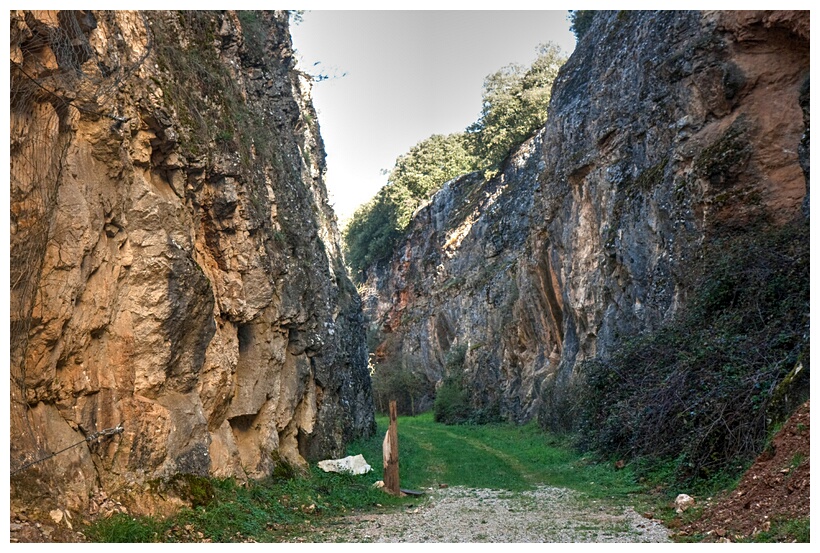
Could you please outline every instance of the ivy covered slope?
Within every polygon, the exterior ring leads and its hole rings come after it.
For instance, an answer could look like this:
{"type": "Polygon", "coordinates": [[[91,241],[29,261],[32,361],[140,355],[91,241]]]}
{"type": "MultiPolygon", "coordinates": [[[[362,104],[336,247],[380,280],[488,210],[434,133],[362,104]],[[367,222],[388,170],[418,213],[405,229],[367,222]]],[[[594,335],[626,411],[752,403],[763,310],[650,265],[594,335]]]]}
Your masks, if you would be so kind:
{"type": "Polygon", "coordinates": [[[408,371],[415,375],[413,406],[434,401],[437,386],[462,407],[442,410],[464,420],[504,419],[522,421],[535,417],[551,429],[589,431],[587,445],[622,455],[675,459],[680,478],[711,474],[759,449],[770,426],[808,392],[808,251],[809,37],[807,12],[597,12],[584,22],[584,34],[555,81],[545,126],[500,164],[494,177],[475,173],[450,181],[418,211],[387,261],[367,266],[364,293],[377,372],[408,371]]]}
{"type": "Polygon", "coordinates": [[[283,463],[303,467],[308,460],[342,454],[348,441],[375,431],[360,299],[343,266],[336,222],[324,187],[324,152],[309,94],[309,80],[295,67],[286,12],[245,12],[13,11],[11,15],[11,265],[18,268],[12,278],[11,470],[77,443],[82,444],[12,476],[11,500],[52,508],[81,509],[112,496],[135,513],[153,510],[151,490],[178,474],[246,478],[265,477],[283,463]],[[87,436],[122,423],[123,432],[101,442],[82,443],[87,436]]]}

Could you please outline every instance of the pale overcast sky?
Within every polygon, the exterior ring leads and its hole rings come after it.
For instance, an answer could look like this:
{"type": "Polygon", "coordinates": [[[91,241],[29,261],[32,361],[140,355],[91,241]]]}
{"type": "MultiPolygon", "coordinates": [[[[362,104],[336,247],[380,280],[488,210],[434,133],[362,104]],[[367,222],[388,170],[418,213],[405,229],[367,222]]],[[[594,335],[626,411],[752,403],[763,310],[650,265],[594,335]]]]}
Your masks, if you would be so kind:
{"type": "Polygon", "coordinates": [[[512,62],[528,65],[535,59],[537,46],[548,41],[558,44],[568,56],[576,42],[569,30],[568,11],[307,11],[300,24],[290,27],[301,69],[312,74],[324,73],[336,77],[313,84],[313,99],[327,153],[327,186],[341,226],[357,207],[371,198],[387,181],[382,171],[391,169],[397,157],[430,135],[462,131],[479,117],[483,80],[489,74],[512,62]]]}

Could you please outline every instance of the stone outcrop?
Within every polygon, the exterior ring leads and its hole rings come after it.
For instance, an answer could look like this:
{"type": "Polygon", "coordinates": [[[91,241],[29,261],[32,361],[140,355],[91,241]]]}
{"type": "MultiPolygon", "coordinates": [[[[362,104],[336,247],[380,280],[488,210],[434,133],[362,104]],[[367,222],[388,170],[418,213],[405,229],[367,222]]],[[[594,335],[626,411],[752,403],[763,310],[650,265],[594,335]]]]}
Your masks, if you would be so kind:
{"type": "Polygon", "coordinates": [[[141,495],[155,483],[179,474],[245,478],[266,476],[281,462],[304,467],[307,460],[343,455],[346,442],[375,431],[360,298],[342,266],[336,222],[324,188],[324,151],[309,94],[310,82],[295,66],[285,12],[55,12],[11,11],[11,258],[12,274],[11,495],[14,500],[82,509],[94,494],[105,493],[137,512],[151,510],[141,495]],[[121,424],[123,432],[91,440],[20,472],[16,469],[121,424]]]}
{"type": "Polygon", "coordinates": [[[388,264],[368,270],[366,311],[376,343],[376,362],[399,362],[426,375],[430,385],[441,381],[448,352],[457,344],[464,352],[463,372],[473,407],[492,410],[508,420],[523,421],[543,412],[551,394],[563,394],[582,360],[610,354],[623,338],[658,327],[685,306],[705,239],[760,223],[781,224],[808,215],[809,65],[809,12],[663,12],[600,12],[555,81],[547,125],[509,156],[496,177],[485,182],[480,175],[468,175],[448,183],[416,214],[406,239],[388,264]]]}

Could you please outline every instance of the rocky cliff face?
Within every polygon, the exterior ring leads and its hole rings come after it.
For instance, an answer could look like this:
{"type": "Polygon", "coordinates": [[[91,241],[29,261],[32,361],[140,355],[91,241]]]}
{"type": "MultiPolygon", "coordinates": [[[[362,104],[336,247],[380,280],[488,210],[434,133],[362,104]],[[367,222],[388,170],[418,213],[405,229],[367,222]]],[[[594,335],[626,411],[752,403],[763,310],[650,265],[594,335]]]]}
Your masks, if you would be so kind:
{"type": "Polygon", "coordinates": [[[446,355],[456,344],[465,351],[463,370],[474,407],[495,410],[508,420],[524,421],[543,409],[552,394],[563,394],[581,360],[610,354],[623,338],[654,328],[685,307],[705,239],[761,223],[780,224],[805,216],[808,199],[808,135],[809,12],[600,12],[555,81],[547,126],[511,155],[496,178],[485,182],[476,174],[448,183],[415,216],[409,237],[387,266],[370,269],[366,310],[377,343],[376,362],[394,361],[424,372],[431,384],[442,379],[446,355]]]}
{"type": "Polygon", "coordinates": [[[360,300],[342,265],[335,219],[323,187],[324,153],[309,95],[309,81],[294,66],[286,13],[250,12],[11,12],[11,234],[12,300],[11,471],[121,424],[122,433],[88,442],[12,475],[12,498],[24,501],[58,501],[63,507],[85,507],[100,491],[112,493],[138,511],[151,508],[138,500],[151,483],[180,473],[246,478],[268,475],[281,461],[303,467],[307,460],[342,454],[347,440],[375,431],[360,300]]]}

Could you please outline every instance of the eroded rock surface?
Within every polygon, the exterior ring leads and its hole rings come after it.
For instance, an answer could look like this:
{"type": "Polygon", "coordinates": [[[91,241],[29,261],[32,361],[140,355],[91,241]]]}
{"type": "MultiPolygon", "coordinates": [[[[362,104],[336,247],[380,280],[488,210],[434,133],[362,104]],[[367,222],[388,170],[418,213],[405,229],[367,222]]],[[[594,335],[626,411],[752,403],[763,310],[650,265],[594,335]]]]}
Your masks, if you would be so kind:
{"type": "Polygon", "coordinates": [[[268,475],[280,461],[303,467],[307,460],[343,455],[346,441],[375,431],[360,300],[342,265],[335,219],[324,188],[324,151],[309,94],[309,81],[295,66],[285,12],[54,12],[12,11],[11,208],[12,317],[11,466],[13,470],[121,423],[125,431],[110,438],[80,445],[12,476],[12,497],[23,502],[56,503],[58,508],[83,508],[100,489],[137,512],[154,509],[141,495],[153,482],[181,473],[244,478],[268,475]]]}
{"type": "Polygon", "coordinates": [[[426,375],[430,391],[442,379],[447,354],[457,345],[465,351],[463,370],[473,406],[521,422],[539,413],[545,420],[562,415],[551,411],[555,397],[564,394],[581,360],[609,354],[626,337],[655,328],[685,306],[705,238],[763,223],[781,224],[808,215],[809,53],[809,12],[663,12],[612,12],[600,13],[555,81],[547,125],[508,158],[499,175],[488,182],[473,174],[446,184],[415,216],[408,237],[387,265],[369,269],[366,311],[377,343],[376,362],[397,362],[426,375]]]}

